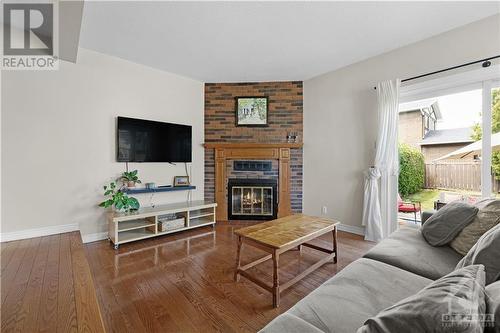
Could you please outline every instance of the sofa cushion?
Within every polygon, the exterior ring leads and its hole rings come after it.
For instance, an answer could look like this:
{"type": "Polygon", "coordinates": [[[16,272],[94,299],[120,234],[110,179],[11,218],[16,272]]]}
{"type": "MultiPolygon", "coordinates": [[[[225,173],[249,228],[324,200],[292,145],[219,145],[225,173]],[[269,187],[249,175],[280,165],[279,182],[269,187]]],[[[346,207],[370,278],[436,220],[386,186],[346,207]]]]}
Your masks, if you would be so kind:
{"type": "Polygon", "coordinates": [[[481,317],[485,315],[485,278],[484,265],[473,265],[456,270],[433,282],[417,293],[396,303],[365,322],[364,326],[360,327],[357,333],[367,333],[432,332],[483,332],[481,317]],[[452,317],[445,317],[452,314],[457,315],[452,317]],[[472,320],[467,316],[472,316],[472,320]]]}
{"type": "Polygon", "coordinates": [[[281,333],[285,332],[290,333],[322,333],[324,332],[311,324],[300,318],[292,314],[286,312],[279,316],[266,326],[261,332],[274,333],[281,333]]]}
{"type": "Polygon", "coordinates": [[[448,246],[438,247],[433,247],[427,243],[418,229],[405,228],[397,231],[370,250],[364,257],[380,261],[403,269],[430,279],[435,280],[449,273],[454,270],[457,264],[463,257],[448,246]]]}
{"type": "Polygon", "coordinates": [[[467,253],[479,239],[482,235],[500,222],[500,200],[490,198],[479,201],[475,205],[479,210],[474,220],[461,231],[450,244],[453,249],[462,255],[466,255],[467,253]]]}
{"type": "Polygon", "coordinates": [[[422,227],[422,235],[429,244],[433,246],[441,246],[446,245],[452,241],[462,229],[473,221],[478,212],[478,208],[462,201],[454,201],[444,206],[430,217],[422,227]]]}
{"type": "Polygon", "coordinates": [[[487,285],[494,282],[500,278],[500,224],[487,231],[480,238],[467,254],[456,266],[458,268],[476,264],[481,264],[485,266],[486,276],[486,283],[487,285]]]}
{"type": "MultiPolygon", "coordinates": [[[[332,278],[316,289],[290,309],[287,313],[301,319],[322,331],[329,332],[355,332],[364,322],[368,318],[376,314],[383,309],[406,297],[415,293],[433,281],[428,279],[377,261],[362,258],[357,260],[346,267],[332,278]]],[[[279,316],[263,329],[262,332],[287,332],[282,321],[291,318],[279,316]]],[[[306,329],[302,332],[314,332],[306,329]]]]}
{"type": "Polygon", "coordinates": [[[486,313],[493,316],[491,321],[485,323],[485,328],[484,333],[500,333],[500,281],[491,284],[487,286],[485,290],[486,298],[486,313]]]}

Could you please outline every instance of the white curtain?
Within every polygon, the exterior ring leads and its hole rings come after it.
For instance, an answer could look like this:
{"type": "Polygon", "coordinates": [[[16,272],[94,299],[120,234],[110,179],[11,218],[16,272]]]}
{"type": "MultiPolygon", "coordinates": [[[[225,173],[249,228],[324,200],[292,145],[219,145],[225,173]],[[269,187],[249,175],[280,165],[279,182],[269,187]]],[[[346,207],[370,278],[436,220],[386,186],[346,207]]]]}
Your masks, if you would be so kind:
{"type": "Polygon", "coordinates": [[[364,201],[363,210],[363,216],[362,220],[365,227],[365,240],[378,241],[382,238],[382,232],[381,217],[379,196],[378,181],[381,176],[379,169],[373,167],[365,172],[364,201]]]}
{"type": "Polygon", "coordinates": [[[398,228],[397,218],[397,180],[399,169],[398,144],[398,116],[400,79],[381,82],[377,85],[378,127],[376,154],[374,166],[365,173],[365,187],[362,224],[365,226],[365,240],[378,241],[386,237],[398,228]]]}

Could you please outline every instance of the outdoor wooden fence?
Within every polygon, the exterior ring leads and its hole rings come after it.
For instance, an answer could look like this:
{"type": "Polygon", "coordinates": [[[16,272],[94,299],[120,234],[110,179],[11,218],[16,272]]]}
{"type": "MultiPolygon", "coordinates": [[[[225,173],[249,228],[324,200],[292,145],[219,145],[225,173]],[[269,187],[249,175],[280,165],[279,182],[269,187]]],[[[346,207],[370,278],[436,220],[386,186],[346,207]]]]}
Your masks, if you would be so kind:
{"type": "MultiPolygon", "coordinates": [[[[436,163],[425,163],[425,188],[431,188],[454,189],[461,190],[474,191],[481,192],[481,166],[480,162],[468,161],[469,162],[459,161],[453,161],[447,162],[444,161],[436,163]]],[[[500,189],[500,181],[495,179],[492,175],[493,192],[497,193],[500,189]]]]}

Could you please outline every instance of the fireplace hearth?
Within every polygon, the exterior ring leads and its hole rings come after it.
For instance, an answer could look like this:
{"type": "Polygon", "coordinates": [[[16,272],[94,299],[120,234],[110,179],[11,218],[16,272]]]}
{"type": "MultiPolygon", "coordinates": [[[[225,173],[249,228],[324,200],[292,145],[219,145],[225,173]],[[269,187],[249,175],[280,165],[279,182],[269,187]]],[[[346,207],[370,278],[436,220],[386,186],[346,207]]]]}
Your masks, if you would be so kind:
{"type": "Polygon", "coordinates": [[[271,220],[277,218],[277,179],[228,179],[228,218],[231,220],[271,220]]]}

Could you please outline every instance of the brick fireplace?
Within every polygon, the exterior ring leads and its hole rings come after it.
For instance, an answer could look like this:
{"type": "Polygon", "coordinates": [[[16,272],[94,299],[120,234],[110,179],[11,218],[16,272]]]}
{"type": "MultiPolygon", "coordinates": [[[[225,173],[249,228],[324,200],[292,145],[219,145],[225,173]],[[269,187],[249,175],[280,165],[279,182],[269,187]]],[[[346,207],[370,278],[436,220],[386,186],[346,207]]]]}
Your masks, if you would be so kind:
{"type": "MultiPolygon", "coordinates": [[[[295,81],[291,82],[231,83],[206,83],[205,91],[205,199],[214,200],[219,204],[217,215],[219,220],[228,220],[233,202],[229,202],[228,183],[237,179],[257,180],[259,179],[276,180],[277,186],[276,194],[277,216],[283,216],[302,211],[302,144],[303,124],[302,113],[303,105],[302,82],[295,81]],[[235,125],[235,98],[245,96],[268,96],[268,127],[239,127],[235,125]],[[267,170],[242,170],[234,167],[250,161],[267,165],[267,170]],[[286,137],[289,132],[297,132],[298,142],[289,144],[286,137]]],[[[248,204],[250,199],[258,212],[260,200],[259,194],[265,194],[256,189],[253,199],[246,198],[243,203],[248,204]]],[[[254,192],[246,190],[247,195],[254,192]]],[[[267,219],[266,215],[260,218],[267,219]]]]}

